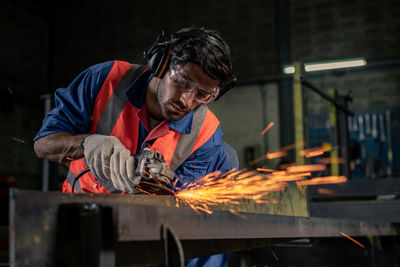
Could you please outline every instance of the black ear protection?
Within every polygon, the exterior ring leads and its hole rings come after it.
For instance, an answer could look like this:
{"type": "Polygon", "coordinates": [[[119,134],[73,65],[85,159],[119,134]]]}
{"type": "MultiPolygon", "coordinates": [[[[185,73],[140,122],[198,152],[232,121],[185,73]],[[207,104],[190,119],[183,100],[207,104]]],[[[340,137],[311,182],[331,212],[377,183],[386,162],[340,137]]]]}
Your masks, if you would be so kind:
{"type": "Polygon", "coordinates": [[[148,49],[143,52],[143,58],[147,61],[147,65],[149,69],[154,75],[156,77],[162,79],[167,70],[169,66],[169,62],[170,54],[172,47],[171,40],[171,36],[169,36],[163,31],[159,33],[152,45],[148,49]]]}
{"type": "MultiPolygon", "coordinates": [[[[229,58],[231,58],[224,44],[211,34],[208,34],[204,32],[194,31],[178,32],[170,34],[166,34],[163,30],[158,35],[155,40],[152,44],[148,49],[144,51],[143,56],[147,63],[149,70],[153,73],[155,77],[162,79],[168,70],[170,61],[170,55],[172,48],[172,39],[178,38],[192,37],[196,37],[207,40],[212,43],[216,46],[229,58]]],[[[236,77],[232,74],[231,80],[220,85],[220,92],[217,99],[230,89],[236,84],[236,77]]],[[[232,66],[229,67],[232,69],[232,66]]]]}

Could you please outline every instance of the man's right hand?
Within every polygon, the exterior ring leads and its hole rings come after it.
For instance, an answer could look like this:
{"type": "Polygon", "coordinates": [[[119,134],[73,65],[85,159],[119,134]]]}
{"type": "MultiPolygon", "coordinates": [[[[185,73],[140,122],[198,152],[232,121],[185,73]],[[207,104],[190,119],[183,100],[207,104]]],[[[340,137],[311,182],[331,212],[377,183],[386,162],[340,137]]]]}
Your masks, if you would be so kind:
{"type": "Polygon", "coordinates": [[[135,191],[134,187],[138,185],[140,181],[140,177],[136,177],[135,172],[136,166],[135,159],[124,145],[123,146],[117,137],[94,134],[84,138],[82,145],[86,161],[93,175],[100,181],[110,181],[116,189],[126,192],[133,192],[135,191]]]}

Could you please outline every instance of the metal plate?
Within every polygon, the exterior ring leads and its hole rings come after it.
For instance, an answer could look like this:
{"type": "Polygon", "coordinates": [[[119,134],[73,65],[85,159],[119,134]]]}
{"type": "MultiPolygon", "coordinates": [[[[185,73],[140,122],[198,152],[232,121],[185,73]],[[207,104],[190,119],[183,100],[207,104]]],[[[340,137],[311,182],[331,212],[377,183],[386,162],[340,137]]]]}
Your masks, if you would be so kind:
{"type": "MultiPolygon", "coordinates": [[[[67,203],[96,203],[106,207],[112,207],[118,234],[117,262],[124,258],[128,261],[135,259],[135,250],[122,248],[142,244],[142,250],[150,252],[156,250],[161,240],[161,226],[166,223],[179,238],[182,242],[186,256],[194,257],[238,250],[267,245],[289,239],[308,237],[339,237],[341,231],[351,236],[397,235],[392,225],[387,223],[369,223],[356,221],[271,215],[246,213],[246,219],[237,216],[225,211],[216,211],[212,214],[199,214],[188,208],[179,208],[175,206],[176,202],[175,197],[168,196],[79,194],[65,194],[58,192],[46,192],[15,190],[10,196],[10,263],[18,261],[18,266],[52,266],[55,253],[56,235],[58,211],[60,204],[67,203]]],[[[142,253],[143,261],[154,262],[156,257],[151,257],[152,253],[142,253]]]]}

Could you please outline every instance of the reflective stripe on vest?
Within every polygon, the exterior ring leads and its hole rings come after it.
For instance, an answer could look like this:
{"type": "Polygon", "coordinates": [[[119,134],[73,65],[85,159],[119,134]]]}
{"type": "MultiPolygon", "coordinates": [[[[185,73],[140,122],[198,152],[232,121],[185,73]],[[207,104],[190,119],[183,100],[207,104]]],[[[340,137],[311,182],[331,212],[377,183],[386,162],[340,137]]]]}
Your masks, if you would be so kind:
{"type": "Polygon", "coordinates": [[[169,167],[174,171],[198,148],[200,147],[213,135],[219,124],[219,121],[206,105],[202,104],[195,109],[193,116],[191,130],[190,134],[181,134],[171,129],[167,135],[157,139],[150,148],[162,154],[166,160],[169,167]]]}
{"type": "Polygon", "coordinates": [[[72,192],[72,185],[74,188],[74,192],[79,193],[107,193],[114,192],[116,193],[121,191],[116,190],[110,182],[104,182],[100,183],[94,176],[91,172],[85,173],[87,174],[82,175],[80,179],[76,181],[74,186],[75,178],[79,173],[79,172],[88,168],[85,158],[82,158],[71,162],[70,168],[65,181],[63,185],[63,192],[72,192]]]}
{"type": "MultiPolygon", "coordinates": [[[[71,172],[73,171],[69,170],[65,181],[63,185],[63,192],[72,192],[72,187],[75,180],[76,175],[71,172]]],[[[79,181],[77,181],[74,186],[74,193],[83,193],[82,189],[80,185],[79,181]]]]}

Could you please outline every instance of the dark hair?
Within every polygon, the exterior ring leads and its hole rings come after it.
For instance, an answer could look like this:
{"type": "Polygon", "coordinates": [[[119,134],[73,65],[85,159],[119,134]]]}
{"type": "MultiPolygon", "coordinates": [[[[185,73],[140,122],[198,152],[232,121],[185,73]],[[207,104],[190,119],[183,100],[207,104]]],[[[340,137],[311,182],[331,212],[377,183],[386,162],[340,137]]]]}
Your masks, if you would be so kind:
{"type": "Polygon", "coordinates": [[[196,31],[205,33],[218,41],[217,42],[213,42],[200,37],[189,37],[173,38],[172,43],[171,60],[170,64],[171,68],[176,69],[190,62],[199,65],[206,74],[213,79],[218,80],[223,84],[231,80],[232,76],[232,69],[230,55],[230,48],[217,31],[201,28],[186,28],[179,31],[179,33],[191,31],[196,31]],[[219,43],[223,45],[223,48],[216,44],[219,43]]]}

